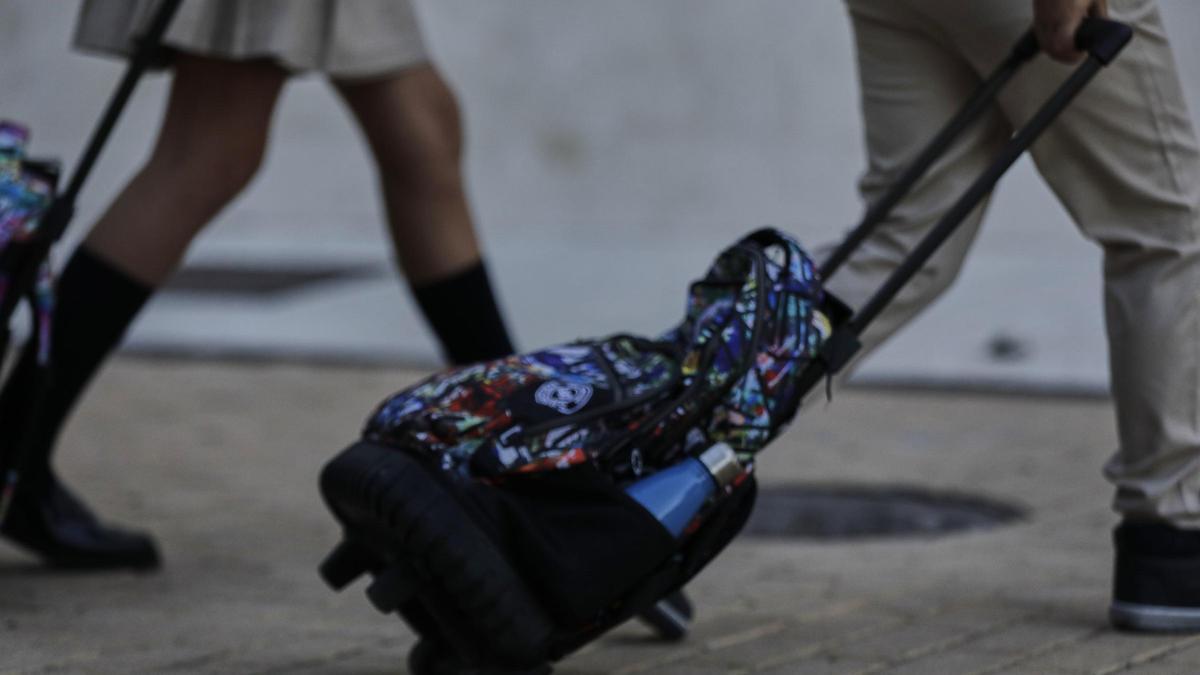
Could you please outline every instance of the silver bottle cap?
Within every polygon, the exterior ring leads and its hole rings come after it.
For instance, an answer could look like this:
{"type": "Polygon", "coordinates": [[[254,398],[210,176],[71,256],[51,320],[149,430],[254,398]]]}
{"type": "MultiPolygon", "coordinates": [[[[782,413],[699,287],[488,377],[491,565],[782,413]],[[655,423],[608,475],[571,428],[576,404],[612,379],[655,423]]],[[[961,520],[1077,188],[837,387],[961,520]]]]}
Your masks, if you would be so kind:
{"type": "Polygon", "coordinates": [[[699,459],[706,467],[719,487],[723,488],[727,486],[743,473],[743,468],[739,462],[735,451],[725,443],[716,443],[700,454],[699,459]]]}

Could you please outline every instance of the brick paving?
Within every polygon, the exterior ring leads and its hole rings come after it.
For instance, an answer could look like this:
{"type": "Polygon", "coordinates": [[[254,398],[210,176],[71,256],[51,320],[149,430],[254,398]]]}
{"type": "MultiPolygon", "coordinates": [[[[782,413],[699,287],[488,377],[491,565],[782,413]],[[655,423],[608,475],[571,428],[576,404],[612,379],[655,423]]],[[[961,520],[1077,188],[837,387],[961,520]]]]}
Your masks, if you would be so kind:
{"type": "MultiPolygon", "coordinates": [[[[660,644],[640,625],[628,624],[562,662],[555,671],[565,674],[854,673],[1147,673],[1200,673],[1200,636],[1134,636],[1111,631],[1105,621],[1110,569],[1108,491],[1098,469],[1115,442],[1107,401],[851,390],[827,404],[818,400],[763,457],[761,474],[766,484],[906,485],[982,495],[1024,507],[1026,519],[994,530],[942,536],[842,542],[741,538],[689,590],[700,608],[695,630],[682,644],[660,644]]],[[[108,517],[155,530],[168,562],[160,574],[49,575],[13,549],[0,548],[0,672],[27,673],[401,673],[413,637],[401,623],[373,612],[357,586],[337,595],[322,587],[313,568],[338,534],[319,501],[314,482],[322,462],[350,441],[374,403],[418,374],[401,370],[121,359],[105,372],[63,439],[62,470],[108,517]]]]}

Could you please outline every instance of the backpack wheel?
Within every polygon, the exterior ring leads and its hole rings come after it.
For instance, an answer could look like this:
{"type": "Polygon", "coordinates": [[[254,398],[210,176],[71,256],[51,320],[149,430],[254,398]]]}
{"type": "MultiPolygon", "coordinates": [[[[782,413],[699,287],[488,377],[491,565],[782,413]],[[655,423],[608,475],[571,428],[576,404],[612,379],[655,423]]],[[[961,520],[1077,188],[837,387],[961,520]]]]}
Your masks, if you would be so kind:
{"type": "Polygon", "coordinates": [[[319,566],[319,573],[321,577],[330,588],[336,591],[340,591],[365,573],[377,566],[377,559],[368,549],[352,542],[344,540],[334,548],[319,566]]]}
{"type": "Polygon", "coordinates": [[[686,637],[693,617],[694,609],[692,604],[680,589],[668,595],[640,614],[639,619],[653,629],[663,641],[679,641],[686,637]]]}

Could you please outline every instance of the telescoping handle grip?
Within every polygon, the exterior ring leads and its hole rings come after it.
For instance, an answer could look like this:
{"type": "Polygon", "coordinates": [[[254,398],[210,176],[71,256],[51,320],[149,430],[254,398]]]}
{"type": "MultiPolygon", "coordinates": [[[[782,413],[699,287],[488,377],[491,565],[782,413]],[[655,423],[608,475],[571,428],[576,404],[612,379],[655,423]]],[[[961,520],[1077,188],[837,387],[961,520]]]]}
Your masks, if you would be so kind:
{"type": "MultiPolygon", "coordinates": [[[[1085,52],[1107,66],[1133,37],[1132,28],[1127,24],[1103,18],[1087,17],[1081,23],[1075,34],[1075,46],[1081,52],[1085,52]]],[[[1034,31],[1030,30],[1021,39],[1014,48],[1014,53],[1027,60],[1035,56],[1041,49],[1034,31]]]]}
{"type": "Polygon", "coordinates": [[[1088,17],[1084,20],[1075,35],[1076,47],[1081,51],[1086,52],[1102,64],[1107,65],[1113,61],[1119,53],[1131,40],[1133,36],[1133,30],[1129,25],[1112,20],[1088,17]]]}
{"type": "MultiPolygon", "coordinates": [[[[830,339],[826,347],[826,367],[831,373],[840,369],[858,349],[858,337],[989,193],[1004,174],[1103,67],[1111,63],[1132,37],[1133,31],[1128,25],[1105,19],[1087,18],[1076,33],[1076,43],[1088,56],[1021,129],[1008,140],[992,161],[876,292],[830,339]]],[[[821,265],[820,275],[827,280],[890,214],[896,205],[965,129],[989,109],[998,93],[1024,63],[1035,57],[1041,51],[1031,30],[1019,40],[1003,63],[981,84],[956,115],[946,124],[886,193],[868,209],[860,223],[821,265]]]]}

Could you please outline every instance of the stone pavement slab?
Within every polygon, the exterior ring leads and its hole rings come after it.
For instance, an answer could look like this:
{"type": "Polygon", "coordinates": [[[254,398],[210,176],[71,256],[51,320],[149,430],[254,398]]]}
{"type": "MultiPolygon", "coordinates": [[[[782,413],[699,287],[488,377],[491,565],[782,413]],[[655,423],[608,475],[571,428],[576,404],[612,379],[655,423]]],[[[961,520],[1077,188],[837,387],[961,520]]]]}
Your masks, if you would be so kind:
{"type": "MultiPolygon", "coordinates": [[[[1025,508],[1025,519],[993,530],[934,537],[831,541],[741,538],[689,587],[700,609],[693,634],[681,644],[660,644],[640,625],[626,624],[558,665],[560,674],[923,673],[1200,673],[1200,639],[1189,636],[1137,636],[1114,633],[1105,623],[1110,561],[1108,491],[1098,469],[1115,442],[1109,405],[1102,399],[1029,398],[851,389],[838,394],[833,403],[812,402],[790,431],[763,454],[760,475],[766,485],[904,485],[989,496],[1025,508]]],[[[62,440],[61,470],[102,513],[115,520],[151,528],[160,538],[168,565],[158,574],[50,574],[13,549],[0,548],[0,673],[401,673],[413,636],[399,622],[371,610],[359,584],[337,595],[318,581],[314,567],[338,535],[315,490],[321,463],[350,441],[377,400],[418,377],[418,372],[390,369],[133,359],[118,359],[102,375],[62,440]]]]}

